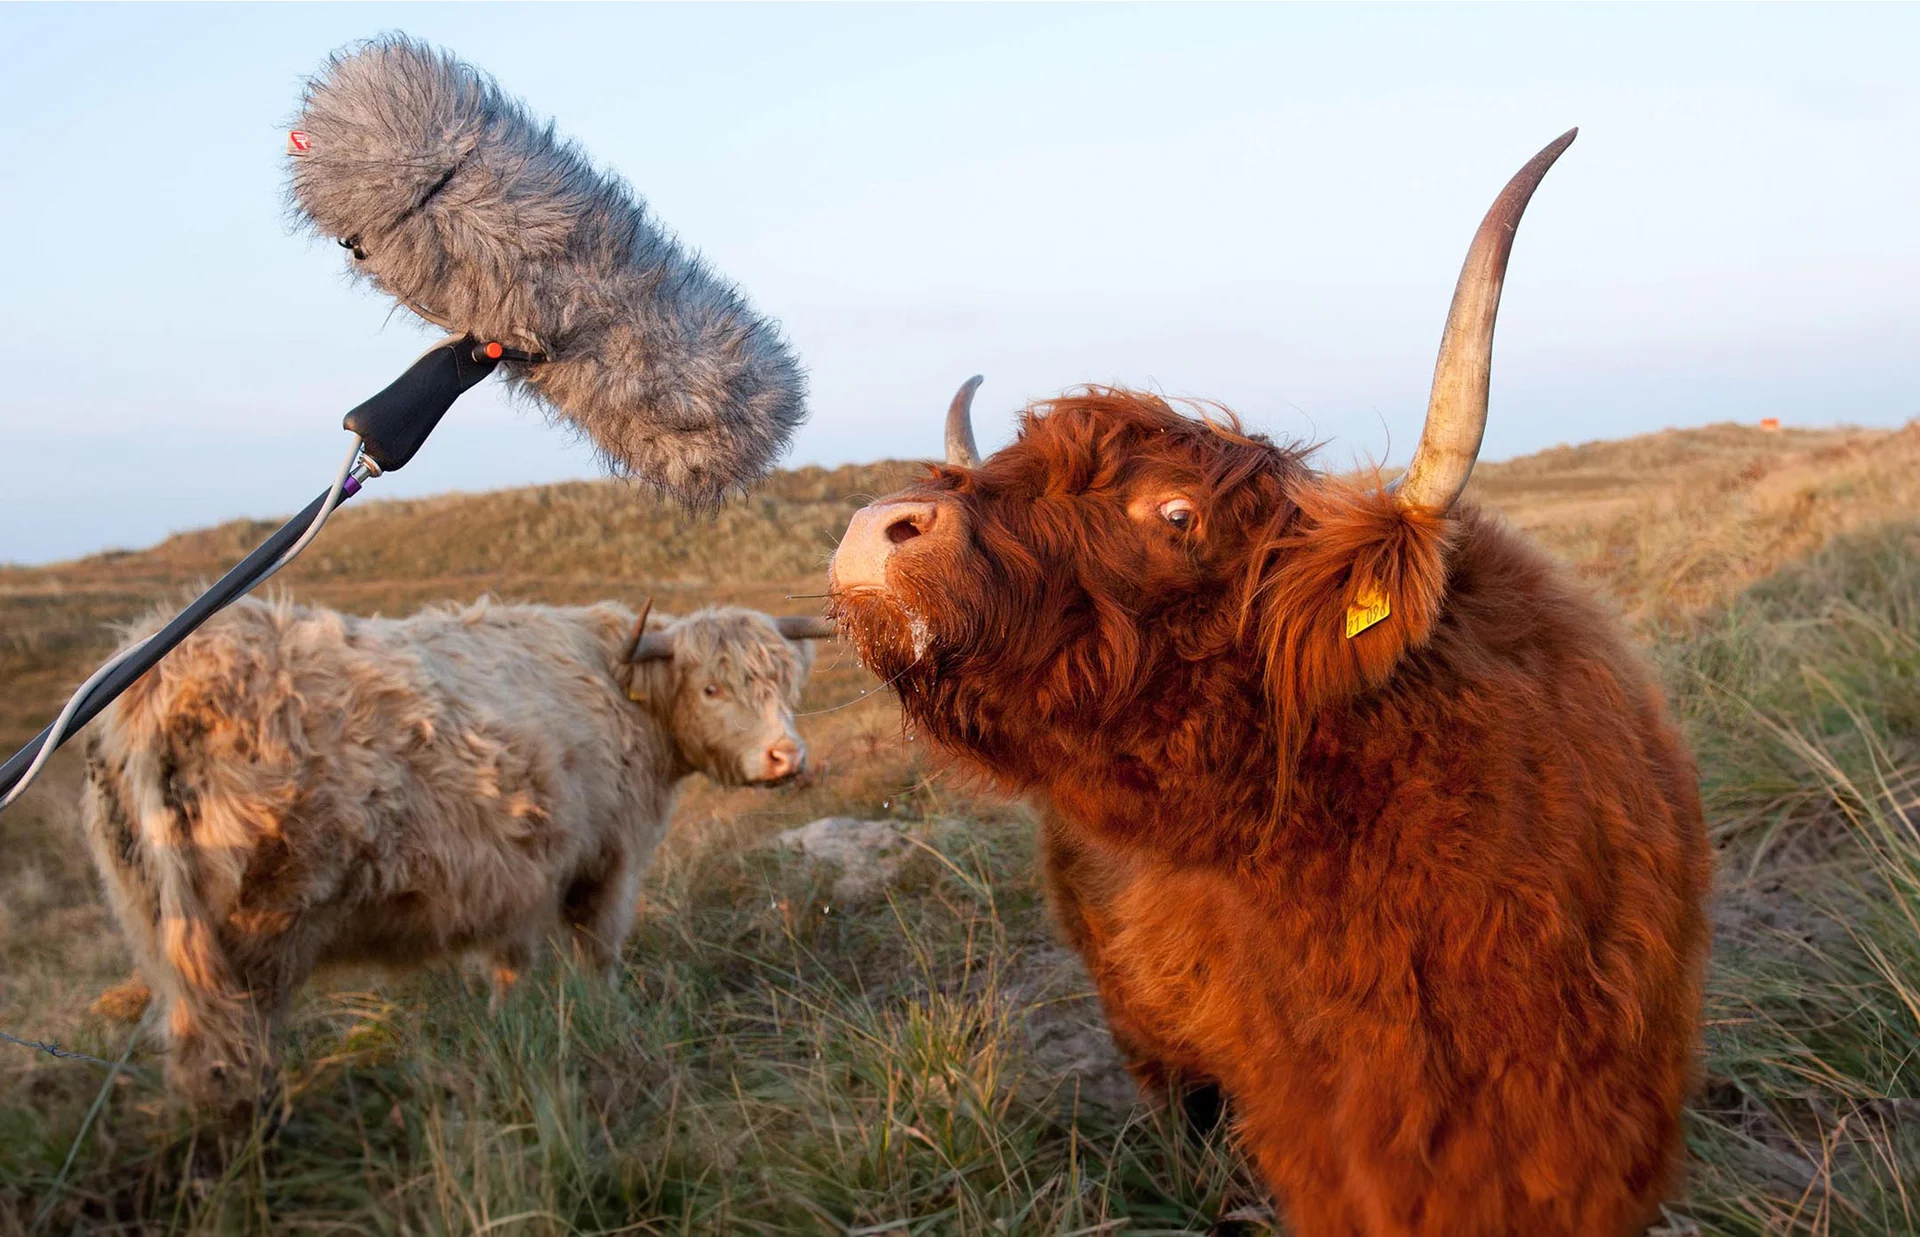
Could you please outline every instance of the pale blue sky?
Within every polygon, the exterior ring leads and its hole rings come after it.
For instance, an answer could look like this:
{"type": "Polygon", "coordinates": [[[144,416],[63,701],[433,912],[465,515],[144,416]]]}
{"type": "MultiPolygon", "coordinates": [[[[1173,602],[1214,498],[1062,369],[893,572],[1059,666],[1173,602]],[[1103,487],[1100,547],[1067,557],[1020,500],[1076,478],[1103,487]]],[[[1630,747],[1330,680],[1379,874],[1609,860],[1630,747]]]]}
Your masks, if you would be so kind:
{"type": "MultiPolygon", "coordinates": [[[[979,370],[982,447],[1003,442],[1016,405],[1084,381],[1119,381],[1225,401],[1262,430],[1334,440],[1335,462],[1411,449],[1450,287],[1474,224],[1505,178],[1540,145],[1575,123],[1583,136],[1548,179],[1521,231],[1500,328],[1488,456],[1729,418],[1894,425],[1920,413],[1920,7],[1818,6],[551,6],[0,6],[0,324],[11,372],[0,392],[0,561],[36,561],[137,544],[226,517],[287,513],[320,488],[345,446],[340,415],[395,375],[431,336],[346,279],[338,249],[291,233],[282,209],[284,128],[303,78],[340,44],[392,28],[433,39],[490,72],[648,197],[660,216],[783,324],[812,373],[813,411],[792,463],[927,455],[952,388],[979,370]]],[[[376,489],[392,496],[594,475],[589,453],[486,388],[465,397],[413,464],[376,489]]]]}

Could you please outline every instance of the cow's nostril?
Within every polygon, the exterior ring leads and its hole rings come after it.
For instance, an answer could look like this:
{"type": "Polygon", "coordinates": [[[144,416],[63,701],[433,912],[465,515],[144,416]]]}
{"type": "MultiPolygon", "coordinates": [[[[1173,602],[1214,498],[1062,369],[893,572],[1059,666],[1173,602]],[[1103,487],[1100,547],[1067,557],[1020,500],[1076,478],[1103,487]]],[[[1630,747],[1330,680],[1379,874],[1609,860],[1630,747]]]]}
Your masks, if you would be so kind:
{"type": "Polygon", "coordinates": [[[834,555],[832,573],[835,590],[849,593],[868,590],[884,592],[889,588],[887,563],[898,558],[913,559],[934,543],[930,540],[910,553],[902,551],[905,544],[923,536],[938,538],[943,532],[939,504],[928,501],[881,501],[862,508],[850,519],[845,537],[834,555]]]}

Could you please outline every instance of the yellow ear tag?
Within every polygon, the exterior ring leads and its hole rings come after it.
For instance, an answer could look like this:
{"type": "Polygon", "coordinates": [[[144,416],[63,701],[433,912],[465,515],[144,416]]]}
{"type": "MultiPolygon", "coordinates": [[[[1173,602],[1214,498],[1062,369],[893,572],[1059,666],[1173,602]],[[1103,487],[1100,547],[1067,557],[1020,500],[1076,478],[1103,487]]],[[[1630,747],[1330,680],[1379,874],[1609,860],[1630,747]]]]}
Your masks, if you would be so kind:
{"type": "Polygon", "coordinates": [[[1375,585],[1367,584],[1360,588],[1353,602],[1347,609],[1345,621],[1345,636],[1350,639],[1389,616],[1390,607],[1386,594],[1375,585]]]}

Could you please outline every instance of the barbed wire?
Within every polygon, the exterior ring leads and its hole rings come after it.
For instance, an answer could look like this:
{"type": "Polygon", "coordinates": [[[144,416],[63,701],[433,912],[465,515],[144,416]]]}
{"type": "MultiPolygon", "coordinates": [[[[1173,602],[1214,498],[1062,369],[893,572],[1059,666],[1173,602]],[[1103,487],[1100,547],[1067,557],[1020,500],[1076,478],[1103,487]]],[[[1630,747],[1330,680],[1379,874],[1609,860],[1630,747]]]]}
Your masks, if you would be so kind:
{"type": "Polygon", "coordinates": [[[57,1056],[95,1061],[107,1067],[108,1072],[68,1150],[67,1154],[28,1230],[28,1237],[38,1237],[44,1224],[51,1216],[79,1152],[121,1074],[130,1070],[128,1060],[147,1023],[144,1017],[129,1033],[118,1060],[111,1062],[67,1052],[45,1044],[31,1043],[6,1034],[8,1040],[50,1052],[57,1056]]]}
{"type": "Polygon", "coordinates": [[[107,1068],[115,1068],[115,1063],[88,1054],[71,1051],[60,1047],[57,1041],[45,1042],[22,1039],[0,1030],[0,1039],[24,1047],[41,1051],[58,1058],[84,1061],[107,1068]]]}

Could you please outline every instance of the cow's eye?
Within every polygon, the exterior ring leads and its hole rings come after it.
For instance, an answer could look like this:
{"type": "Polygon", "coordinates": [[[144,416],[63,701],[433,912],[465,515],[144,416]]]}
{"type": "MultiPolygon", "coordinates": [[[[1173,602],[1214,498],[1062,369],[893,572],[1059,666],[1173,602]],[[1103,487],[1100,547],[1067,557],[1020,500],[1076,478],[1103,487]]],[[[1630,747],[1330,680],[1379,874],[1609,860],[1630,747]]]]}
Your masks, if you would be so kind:
{"type": "Polygon", "coordinates": [[[704,696],[711,698],[717,698],[721,693],[721,689],[717,684],[709,683],[704,686],[703,691],[704,696]]]}
{"type": "Polygon", "coordinates": [[[1161,503],[1158,508],[1160,516],[1178,530],[1187,531],[1192,527],[1195,519],[1194,505],[1186,498],[1172,498],[1161,503]]]}

